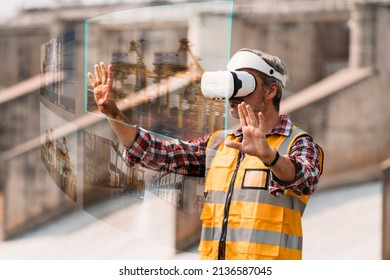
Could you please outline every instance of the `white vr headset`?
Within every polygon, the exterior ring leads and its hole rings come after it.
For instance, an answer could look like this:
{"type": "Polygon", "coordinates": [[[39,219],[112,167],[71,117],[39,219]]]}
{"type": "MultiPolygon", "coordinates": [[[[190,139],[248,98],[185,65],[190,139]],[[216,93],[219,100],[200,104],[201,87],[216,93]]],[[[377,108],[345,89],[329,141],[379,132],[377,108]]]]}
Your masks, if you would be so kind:
{"type": "Polygon", "coordinates": [[[236,71],[237,69],[248,68],[257,70],[269,76],[274,77],[282,82],[284,88],[287,80],[287,75],[283,75],[278,72],[257,55],[255,53],[248,51],[239,51],[231,58],[227,66],[228,71],[216,71],[206,72],[202,75],[201,82],[201,91],[206,98],[218,100],[223,99],[229,99],[235,97],[243,97],[248,95],[255,91],[256,87],[256,80],[253,75],[245,71],[236,71]]]}

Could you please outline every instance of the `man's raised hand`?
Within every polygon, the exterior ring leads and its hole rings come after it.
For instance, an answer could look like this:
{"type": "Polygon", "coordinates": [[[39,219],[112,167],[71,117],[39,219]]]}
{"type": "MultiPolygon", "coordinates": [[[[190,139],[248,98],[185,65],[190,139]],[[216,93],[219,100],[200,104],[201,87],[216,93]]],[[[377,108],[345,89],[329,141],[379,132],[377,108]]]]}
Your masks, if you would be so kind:
{"type": "Polygon", "coordinates": [[[113,66],[110,64],[107,68],[103,61],[99,63],[101,65],[95,64],[94,68],[95,76],[90,72],[88,72],[88,78],[93,88],[94,96],[97,105],[100,111],[109,116],[113,116],[118,113],[118,109],[112,97],[113,76],[114,76],[113,66]]]}

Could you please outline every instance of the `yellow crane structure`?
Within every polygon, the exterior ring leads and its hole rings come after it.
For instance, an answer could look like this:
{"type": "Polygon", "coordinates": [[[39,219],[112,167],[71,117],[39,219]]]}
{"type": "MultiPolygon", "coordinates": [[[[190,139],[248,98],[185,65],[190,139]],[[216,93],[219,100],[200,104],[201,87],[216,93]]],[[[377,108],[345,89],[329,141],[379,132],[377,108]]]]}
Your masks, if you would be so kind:
{"type": "MultiPolygon", "coordinates": [[[[130,99],[133,94],[142,94],[146,96],[146,110],[145,115],[147,128],[152,128],[153,113],[159,113],[161,118],[169,118],[173,115],[176,123],[171,125],[178,129],[190,129],[199,134],[205,133],[205,126],[210,131],[218,129],[223,129],[223,123],[225,110],[223,102],[207,100],[202,96],[200,88],[200,80],[204,71],[199,58],[194,55],[191,49],[190,42],[185,38],[180,40],[180,46],[176,52],[168,53],[162,53],[156,52],[153,67],[153,71],[148,70],[144,62],[144,57],[139,50],[140,44],[133,40],[129,44],[128,58],[131,54],[136,56],[136,61],[113,61],[112,63],[115,73],[114,98],[118,100],[129,97],[130,99]],[[171,102],[171,78],[178,78],[186,81],[185,87],[178,90],[173,89],[178,95],[177,112],[172,112],[171,102]],[[126,80],[133,74],[135,78],[134,86],[130,87],[126,86],[126,80]],[[152,94],[147,84],[148,79],[153,79],[154,86],[152,94]],[[166,109],[162,110],[162,98],[165,98],[166,109]],[[151,101],[155,102],[155,106],[151,107],[151,101]]],[[[135,118],[135,113],[133,109],[131,118],[135,118]]]]}

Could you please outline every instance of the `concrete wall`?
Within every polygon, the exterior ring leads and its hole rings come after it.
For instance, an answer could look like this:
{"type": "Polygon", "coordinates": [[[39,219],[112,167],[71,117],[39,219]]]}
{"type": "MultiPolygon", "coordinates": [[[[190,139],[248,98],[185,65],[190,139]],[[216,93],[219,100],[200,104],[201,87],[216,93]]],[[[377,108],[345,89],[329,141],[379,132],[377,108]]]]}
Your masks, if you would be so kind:
{"type": "Polygon", "coordinates": [[[40,71],[39,64],[40,66],[40,46],[49,40],[49,34],[47,28],[43,28],[35,27],[37,28],[22,27],[24,28],[11,29],[5,28],[7,29],[0,28],[0,59],[4,68],[0,77],[0,86],[8,87],[35,75],[40,71]]]}
{"type": "Polygon", "coordinates": [[[302,89],[347,65],[348,61],[349,31],[345,21],[295,21],[280,22],[273,20],[267,21],[261,18],[258,23],[243,16],[233,18],[232,41],[232,53],[243,47],[258,49],[277,55],[286,63],[288,69],[289,75],[286,91],[286,96],[302,89]]]}
{"type": "Polygon", "coordinates": [[[293,122],[303,129],[311,133],[325,151],[324,175],[321,182],[321,186],[336,186],[342,184],[359,182],[379,178],[380,171],[378,164],[390,156],[390,150],[385,147],[390,140],[390,135],[379,124],[390,117],[387,113],[379,113],[378,108],[382,107],[383,94],[378,85],[378,76],[373,77],[363,80],[341,91],[289,114],[293,122]]]}
{"type": "Polygon", "coordinates": [[[369,66],[374,69],[374,75],[355,84],[294,112],[290,114],[295,123],[312,134],[325,149],[325,169],[321,186],[336,186],[342,184],[348,184],[380,178],[380,163],[390,157],[390,136],[388,132],[390,128],[390,112],[388,108],[390,101],[388,90],[390,83],[389,57],[387,53],[390,46],[388,36],[373,36],[369,34],[383,34],[390,24],[390,11],[389,6],[379,6],[366,9],[359,6],[359,12],[367,13],[371,16],[360,15],[360,18],[367,18],[366,22],[362,21],[354,28],[359,29],[352,32],[359,36],[351,38],[356,50],[350,57],[350,61],[356,61],[349,67],[358,67],[369,66]],[[361,40],[361,37],[376,39],[374,40],[361,40]]]}
{"type": "MultiPolygon", "coordinates": [[[[0,29],[0,57],[3,67],[0,77],[0,86],[5,87],[10,87],[17,83],[40,74],[40,53],[41,45],[49,40],[49,33],[47,28],[33,28],[25,27],[14,30],[12,29],[0,29]]],[[[0,104],[0,132],[2,136],[7,134],[7,137],[0,137],[0,153],[21,144],[39,135],[39,90],[32,90],[30,93],[20,98],[15,102],[9,102],[4,104],[0,104]]]]}

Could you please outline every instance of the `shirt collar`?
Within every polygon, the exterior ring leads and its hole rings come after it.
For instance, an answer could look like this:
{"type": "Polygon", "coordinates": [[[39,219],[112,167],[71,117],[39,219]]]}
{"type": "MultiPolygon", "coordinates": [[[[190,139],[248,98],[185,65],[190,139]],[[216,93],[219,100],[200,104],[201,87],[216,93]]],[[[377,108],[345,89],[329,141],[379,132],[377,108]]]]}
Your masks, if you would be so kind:
{"type": "MultiPolygon", "coordinates": [[[[284,136],[288,136],[291,134],[293,125],[291,121],[287,115],[283,114],[279,116],[279,120],[268,135],[267,136],[276,134],[284,136]]],[[[229,132],[229,134],[232,134],[237,137],[241,138],[242,136],[242,129],[240,128],[229,132]]]]}

